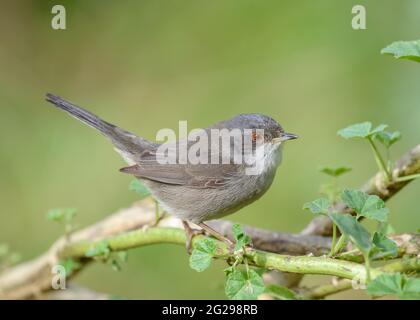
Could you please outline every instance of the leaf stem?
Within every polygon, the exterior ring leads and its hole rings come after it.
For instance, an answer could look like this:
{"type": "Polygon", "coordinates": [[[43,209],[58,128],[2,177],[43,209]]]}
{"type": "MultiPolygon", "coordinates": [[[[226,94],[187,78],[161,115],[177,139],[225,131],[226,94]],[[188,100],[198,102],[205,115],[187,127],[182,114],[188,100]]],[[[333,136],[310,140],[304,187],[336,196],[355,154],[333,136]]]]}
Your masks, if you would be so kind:
{"type": "Polygon", "coordinates": [[[331,250],[328,256],[328,257],[332,257],[333,256],[335,252],[333,251],[335,251],[336,239],[337,227],[335,223],[333,223],[333,230],[331,246],[331,250]]]}
{"type": "Polygon", "coordinates": [[[417,174],[409,175],[396,178],[395,180],[396,182],[400,182],[412,180],[418,178],[420,178],[420,173],[417,174]]]}
{"type": "Polygon", "coordinates": [[[339,239],[335,246],[333,251],[333,255],[337,254],[338,253],[342,250],[345,245],[347,240],[347,236],[346,236],[343,234],[342,234],[339,239]]]}
{"type": "Polygon", "coordinates": [[[392,179],[390,172],[389,172],[385,163],[382,157],[373,140],[371,137],[368,137],[367,139],[371,147],[375,157],[375,159],[379,168],[385,175],[388,180],[389,181],[393,180],[392,179]]]}
{"type": "Polygon", "coordinates": [[[366,283],[370,282],[371,278],[370,265],[369,253],[365,253],[367,254],[364,254],[365,265],[366,271],[366,283]]]}

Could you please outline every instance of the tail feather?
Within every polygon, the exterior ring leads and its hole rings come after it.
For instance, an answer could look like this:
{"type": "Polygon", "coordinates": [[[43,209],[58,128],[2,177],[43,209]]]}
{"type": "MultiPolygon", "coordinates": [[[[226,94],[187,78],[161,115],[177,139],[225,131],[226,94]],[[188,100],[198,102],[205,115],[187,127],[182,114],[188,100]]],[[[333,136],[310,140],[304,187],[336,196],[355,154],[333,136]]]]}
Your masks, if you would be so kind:
{"type": "Polygon", "coordinates": [[[142,154],[146,150],[152,150],[157,147],[155,144],[148,141],[116,126],[101,119],[92,113],[70,102],[65,100],[58,96],[48,93],[46,94],[46,100],[61,109],[67,112],[77,119],[98,130],[104,135],[111,140],[117,150],[128,162],[137,160],[137,157],[142,154]]]}
{"type": "Polygon", "coordinates": [[[94,128],[98,130],[102,133],[107,136],[115,129],[115,126],[101,119],[95,115],[90,112],[63,99],[62,98],[49,93],[47,93],[46,97],[46,101],[50,102],[57,107],[69,113],[74,117],[79,120],[94,128]]]}

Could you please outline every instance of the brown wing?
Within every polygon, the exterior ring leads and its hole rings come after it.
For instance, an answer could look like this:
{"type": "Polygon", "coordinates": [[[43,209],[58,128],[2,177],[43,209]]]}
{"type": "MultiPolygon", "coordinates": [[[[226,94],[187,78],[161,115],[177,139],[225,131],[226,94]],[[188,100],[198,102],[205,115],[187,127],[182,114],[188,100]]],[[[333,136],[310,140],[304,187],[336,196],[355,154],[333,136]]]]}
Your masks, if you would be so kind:
{"type": "Polygon", "coordinates": [[[199,164],[195,165],[169,164],[161,164],[155,161],[149,161],[142,161],[138,164],[120,169],[121,172],[131,174],[139,178],[143,178],[162,183],[176,185],[180,185],[198,188],[218,188],[222,187],[243,170],[241,165],[227,164],[199,164]]]}

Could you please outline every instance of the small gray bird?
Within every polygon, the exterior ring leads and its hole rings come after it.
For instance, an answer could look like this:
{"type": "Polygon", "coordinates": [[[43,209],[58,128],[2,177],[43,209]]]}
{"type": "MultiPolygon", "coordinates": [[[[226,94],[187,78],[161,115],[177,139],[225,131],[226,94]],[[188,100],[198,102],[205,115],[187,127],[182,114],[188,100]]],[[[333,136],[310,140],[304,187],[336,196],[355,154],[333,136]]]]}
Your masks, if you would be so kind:
{"type": "MultiPolygon", "coordinates": [[[[185,228],[187,237],[187,248],[190,249],[191,240],[195,232],[189,227],[189,222],[197,225],[215,237],[231,246],[232,242],[221,234],[207,225],[204,221],[220,218],[236,211],[260,198],[269,188],[274,178],[277,168],[281,162],[282,144],[285,140],[296,139],[296,135],[284,131],[280,124],[270,117],[260,114],[242,114],[204,129],[210,135],[211,129],[228,130],[239,129],[245,141],[246,135],[250,134],[251,148],[245,148],[243,141],[241,145],[243,157],[248,153],[257,154],[258,141],[263,150],[258,159],[262,165],[258,174],[246,174],[246,169],[253,165],[245,162],[236,163],[233,158],[236,146],[232,140],[228,147],[233,151],[229,162],[201,164],[182,163],[162,163],[156,159],[160,145],[149,141],[105,121],[88,111],[52,94],[47,94],[45,99],[74,117],[99,131],[112,142],[116,150],[130,166],[119,170],[125,173],[132,174],[146,185],[165,211],[181,219],[185,228]]],[[[182,139],[172,144],[173,148],[180,145],[182,139]]],[[[206,150],[206,156],[210,157],[214,150],[206,150]]],[[[188,151],[194,142],[186,141],[188,151]]]]}

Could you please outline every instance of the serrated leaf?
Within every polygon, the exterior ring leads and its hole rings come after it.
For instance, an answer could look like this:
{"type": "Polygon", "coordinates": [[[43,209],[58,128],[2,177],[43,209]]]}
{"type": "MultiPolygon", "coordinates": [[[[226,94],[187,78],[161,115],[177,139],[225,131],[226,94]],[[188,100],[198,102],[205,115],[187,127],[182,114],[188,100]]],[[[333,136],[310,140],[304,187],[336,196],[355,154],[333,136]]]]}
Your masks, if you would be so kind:
{"type": "Polygon", "coordinates": [[[385,207],[385,205],[384,201],[377,196],[375,195],[369,195],[364,205],[362,210],[359,214],[367,218],[381,222],[386,222],[388,219],[389,209],[385,207]]]}
{"type": "Polygon", "coordinates": [[[347,205],[358,213],[362,212],[365,203],[366,203],[367,199],[369,196],[368,194],[358,190],[348,189],[344,189],[341,195],[342,200],[347,204],[347,205]]]}
{"type": "Polygon", "coordinates": [[[382,124],[373,129],[372,128],[372,123],[370,122],[362,122],[364,123],[359,123],[351,125],[345,128],[338,131],[337,134],[346,139],[355,138],[357,137],[362,138],[367,138],[373,135],[377,134],[382,131],[388,126],[384,124],[382,124]]]}
{"type": "Polygon", "coordinates": [[[392,295],[396,295],[400,296],[403,292],[403,279],[402,275],[398,273],[392,274],[382,274],[377,277],[373,280],[369,282],[367,286],[367,290],[369,294],[375,296],[392,295]]]}
{"type": "Polygon", "coordinates": [[[395,295],[403,299],[420,299],[420,279],[416,278],[409,278],[406,276],[399,273],[394,273],[392,274],[382,274],[377,277],[368,284],[367,289],[368,293],[374,296],[395,295]]]}
{"type": "Polygon", "coordinates": [[[305,203],[303,207],[303,209],[309,210],[313,213],[316,214],[320,214],[324,215],[328,214],[331,203],[328,198],[320,198],[313,201],[305,203]]]}
{"type": "Polygon", "coordinates": [[[201,272],[207,269],[210,265],[213,257],[216,250],[216,244],[212,239],[206,238],[198,240],[191,254],[189,261],[190,267],[198,272],[201,272]]]}
{"type": "Polygon", "coordinates": [[[193,251],[190,257],[189,264],[190,262],[190,267],[198,272],[201,272],[205,270],[211,265],[212,255],[209,254],[205,252],[197,250],[193,250],[193,251]]]}
{"type": "Polygon", "coordinates": [[[286,287],[281,286],[272,284],[271,284],[266,287],[266,293],[275,298],[281,300],[295,300],[299,299],[295,292],[286,287]]]}
{"type": "Polygon", "coordinates": [[[145,186],[143,184],[140,180],[136,179],[130,182],[129,190],[134,191],[140,196],[140,200],[141,199],[148,197],[151,194],[148,188],[145,186]]]}
{"type": "Polygon", "coordinates": [[[388,218],[389,209],[385,207],[384,201],[375,195],[369,195],[359,190],[345,189],[342,193],[341,197],[343,201],[359,215],[374,220],[382,222],[386,222],[388,218]]]}
{"type": "Polygon", "coordinates": [[[232,231],[235,241],[236,241],[235,246],[235,251],[239,250],[243,247],[250,244],[251,243],[251,239],[244,231],[241,225],[237,224],[234,224],[232,227],[232,231]]]}
{"type": "Polygon", "coordinates": [[[373,252],[373,257],[377,258],[390,257],[395,257],[397,256],[398,248],[396,243],[392,240],[387,237],[383,234],[379,232],[375,232],[374,236],[372,241],[374,246],[373,252]]]}
{"type": "Polygon", "coordinates": [[[359,137],[364,138],[368,136],[371,130],[372,126],[371,122],[362,122],[364,123],[359,123],[351,125],[343,129],[342,129],[337,132],[340,136],[346,139],[357,137],[359,137]]]}
{"type": "Polygon", "coordinates": [[[87,250],[87,251],[85,254],[86,257],[95,257],[102,256],[106,258],[109,256],[110,250],[108,242],[106,240],[102,240],[104,241],[101,241],[91,248],[87,250]]]}
{"type": "Polygon", "coordinates": [[[371,237],[368,231],[358,222],[357,222],[356,218],[352,216],[347,214],[331,213],[329,216],[337,226],[343,234],[347,235],[352,242],[364,253],[368,253],[372,248],[372,244],[370,239],[371,237]]]}
{"type": "Polygon", "coordinates": [[[388,148],[401,139],[402,136],[400,132],[399,131],[391,132],[385,131],[384,131],[377,133],[375,136],[376,139],[387,148],[388,148]]]}
{"type": "Polygon", "coordinates": [[[414,61],[420,62],[420,40],[413,41],[400,41],[394,42],[385,48],[381,50],[381,53],[394,56],[397,59],[406,59],[414,61]]]}
{"type": "Polygon", "coordinates": [[[352,170],[352,168],[344,166],[339,167],[335,168],[329,167],[324,167],[320,168],[320,172],[321,172],[333,177],[338,177],[352,170]]]}
{"type": "Polygon", "coordinates": [[[405,282],[403,289],[403,293],[401,297],[403,299],[420,299],[420,279],[418,278],[407,278],[405,282]]]}
{"type": "Polygon", "coordinates": [[[251,269],[247,272],[236,270],[230,273],[227,277],[225,288],[225,292],[228,298],[235,300],[255,300],[261,294],[265,291],[264,283],[262,277],[258,273],[251,269]]]}
{"type": "Polygon", "coordinates": [[[372,136],[380,133],[381,132],[382,132],[389,126],[385,124],[381,124],[377,126],[377,127],[370,131],[369,136],[372,136]]]}

